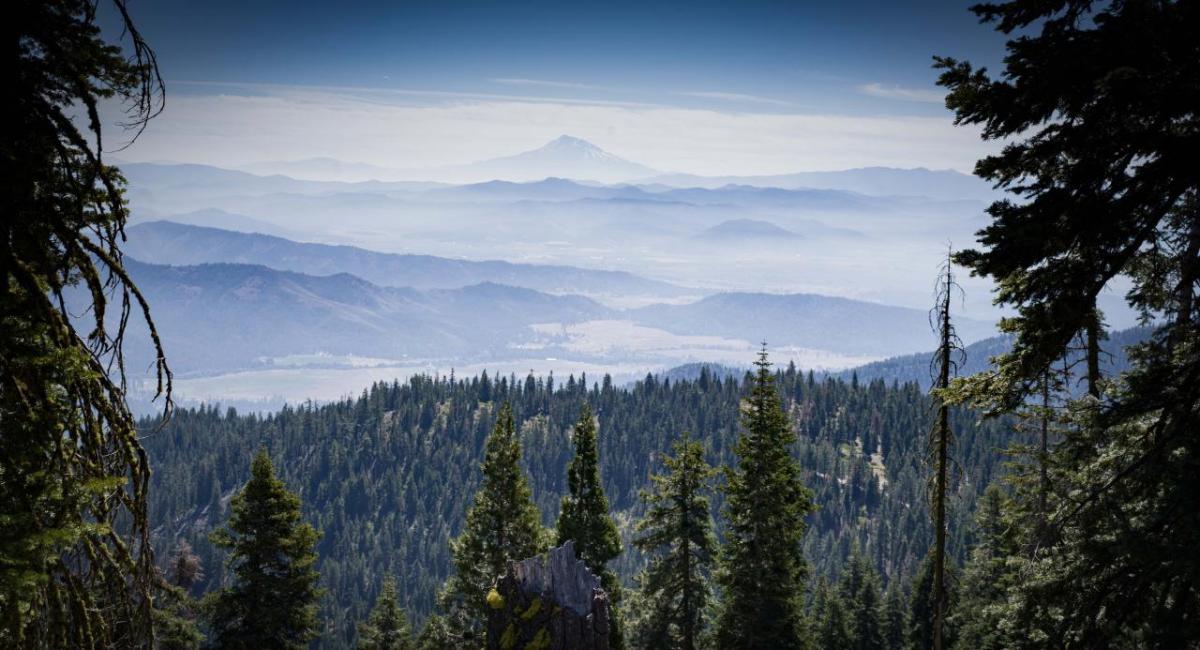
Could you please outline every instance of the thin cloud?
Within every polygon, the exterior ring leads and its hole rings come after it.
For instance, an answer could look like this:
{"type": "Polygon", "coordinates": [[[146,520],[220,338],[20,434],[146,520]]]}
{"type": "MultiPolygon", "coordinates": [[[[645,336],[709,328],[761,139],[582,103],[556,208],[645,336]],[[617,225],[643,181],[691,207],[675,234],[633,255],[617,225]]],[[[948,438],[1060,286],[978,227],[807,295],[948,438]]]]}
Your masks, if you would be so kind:
{"type": "Polygon", "coordinates": [[[863,94],[871,96],[902,101],[940,104],[944,102],[944,92],[937,90],[903,87],[896,85],[889,85],[876,82],[859,86],[858,91],[863,94]]]}
{"type": "Polygon", "coordinates": [[[795,106],[794,103],[782,100],[749,94],[715,91],[688,91],[677,93],[680,95],[698,98],[728,101],[746,102],[784,106],[795,106]]]}
{"type": "Polygon", "coordinates": [[[531,86],[570,89],[578,89],[603,90],[603,87],[582,83],[523,78],[492,78],[487,80],[492,83],[498,84],[518,86],[531,86]]]}
{"type": "Polygon", "coordinates": [[[671,105],[647,102],[572,98],[568,97],[434,90],[388,87],[297,84],[286,84],[267,82],[233,82],[202,80],[168,80],[169,84],[211,89],[217,95],[223,90],[241,90],[264,94],[301,93],[324,93],[345,97],[355,97],[360,100],[369,96],[392,96],[422,98],[433,100],[486,100],[566,104],[577,104],[593,106],[657,107],[666,108],[671,105]]]}

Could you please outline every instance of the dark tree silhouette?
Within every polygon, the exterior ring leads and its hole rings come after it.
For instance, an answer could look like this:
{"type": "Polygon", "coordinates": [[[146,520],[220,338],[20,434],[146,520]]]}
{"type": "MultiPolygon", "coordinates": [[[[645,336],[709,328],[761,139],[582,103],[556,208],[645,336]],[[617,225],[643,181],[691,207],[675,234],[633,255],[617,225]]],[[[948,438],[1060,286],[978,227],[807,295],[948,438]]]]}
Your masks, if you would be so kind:
{"type": "Polygon", "coordinates": [[[149,467],[127,405],[122,342],[127,323],[136,314],[145,319],[158,350],[155,368],[166,414],[170,408],[170,374],[146,303],[124,269],[120,247],[128,214],[120,172],[102,160],[106,150],[99,111],[101,101],[123,101],[134,137],[162,107],[164,94],[154,55],[137,30],[123,0],[107,3],[123,30],[123,43],[105,42],[96,23],[97,3],[90,0],[21,0],[5,8],[5,31],[16,56],[5,69],[4,136],[0,148],[0,185],[4,203],[0,239],[0,422],[0,558],[0,640],[44,646],[142,646],[153,642],[151,592],[157,582],[147,518],[149,467]]]}

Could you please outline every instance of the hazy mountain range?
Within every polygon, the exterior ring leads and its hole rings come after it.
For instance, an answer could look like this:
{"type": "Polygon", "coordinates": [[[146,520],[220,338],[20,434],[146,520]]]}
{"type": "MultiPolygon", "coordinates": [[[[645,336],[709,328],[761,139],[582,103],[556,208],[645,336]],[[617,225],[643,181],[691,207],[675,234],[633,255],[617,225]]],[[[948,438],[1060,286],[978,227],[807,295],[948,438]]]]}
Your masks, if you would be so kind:
{"type": "Polygon", "coordinates": [[[992,200],[997,193],[983,180],[951,170],[905,169],[874,167],[833,171],[815,171],[753,176],[705,176],[664,172],[623,158],[580,138],[564,135],[537,148],[512,155],[466,164],[427,168],[416,168],[401,164],[391,167],[344,161],[323,157],[302,160],[261,162],[238,166],[239,170],[265,176],[279,175],[312,181],[339,181],[351,183],[370,181],[432,181],[457,184],[486,182],[494,180],[525,182],[557,177],[603,183],[629,183],[646,186],[690,187],[714,189],[729,185],[745,185],[786,189],[825,188],[879,196],[925,196],[948,199],[992,200]]]}
{"type": "MultiPolygon", "coordinates": [[[[355,365],[343,358],[372,358],[383,364],[431,360],[473,362],[547,356],[616,364],[634,362],[663,366],[690,359],[725,361],[745,357],[763,340],[786,356],[790,350],[822,352],[837,366],[838,358],[876,358],[927,348],[931,336],[925,311],[820,295],[725,292],[677,304],[662,303],[634,309],[617,309],[578,295],[562,295],[564,286],[585,287],[600,292],[650,291],[663,295],[686,296],[686,289],[626,274],[565,267],[451,260],[431,256],[393,255],[349,247],[298,243],[281,238],[161,222],[131,226],[127,248],[130,271],[149,301],[179,376],[305,364],[294,359],[312,356],[322,366],[355,365]],[[174,266],[136,261],[173,261],[174,266]]],[[[960,318],[958,329],[968,341],[989,335],[991,324],[960,318]]]]}
{"type": "MultiPolygon", "coordinates": [[[[983,210],[993,191],[977,179],[950,171],[874,168],[774,176],[709,178],[663,173],[565,135],[542,147],[502,158],[434,170],[395,169],[324,159],[262,163],[229,170],[200,164],[124,164],[134,216],[125,249],[152,305],[185,398],[336,397],[372,381],[424,370],[576,372],[630,377],[694,362],[743,366],[765,340],[779,361],[830,371],[930,348],[927,287],[948,240],[967,241],[986,220],[983,210]]],[[[959,329],[969,341],[994,334],[991,311],[976,320],[960,318],[959,329]]],[[[149,365],[148,350],[143,346],[130,367],[149,365]]]]}
{"type": "Polygon", "coordinates": [[[275,269],[317,275],[348,273],[381,286],[438,289],[456,288],[488,282],[527,288],[554,294],[675,296],[696,295],[697,291],[623,272],[584,269],[566,266],[521,264],[498,261],[470,261],[423,255],[381,253],[356,247],[296,242],[281,237],[180,224],[167,221],[154,221],[129,227],[125,252],[131,256],[148,263],[187,265],[210,263],[231,263],[263,265],[275,269]]]}

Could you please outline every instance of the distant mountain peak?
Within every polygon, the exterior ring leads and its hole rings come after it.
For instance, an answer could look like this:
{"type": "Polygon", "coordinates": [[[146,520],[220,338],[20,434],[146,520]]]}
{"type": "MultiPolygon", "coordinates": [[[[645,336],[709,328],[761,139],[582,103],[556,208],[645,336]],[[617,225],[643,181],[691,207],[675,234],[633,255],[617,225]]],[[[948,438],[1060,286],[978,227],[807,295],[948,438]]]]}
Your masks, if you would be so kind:
{"type": "Polygon", "coordinates": [[[434,169],[436,177],[457,182],[478,183],[490,180],[503,180],[517,182],[536,181],[552,177],[563,179],[594,181],[604,183],[624,182],[655,175],[659,172],[640,164],[629,161],[609,152],[590,142],[574,136],[563,134],[538,148],[513,155],[462,165],[434,169]]]}
{"type": "Polygon", "coordinates": [[[588,141],[572,136],[564,134],[542,146],[538,149],[519,154],[523,156],[546,154],[564,162],[574,159],[583,162],[602,162],[623,165],[632,164],[588,141]]]}
{"type": "Polygon", "coordinates": [[[546,144],[543,148],[576,148],[590,150],[601,150],[599,147],[585,140],[566,134],[564,134],[546,144]]]}

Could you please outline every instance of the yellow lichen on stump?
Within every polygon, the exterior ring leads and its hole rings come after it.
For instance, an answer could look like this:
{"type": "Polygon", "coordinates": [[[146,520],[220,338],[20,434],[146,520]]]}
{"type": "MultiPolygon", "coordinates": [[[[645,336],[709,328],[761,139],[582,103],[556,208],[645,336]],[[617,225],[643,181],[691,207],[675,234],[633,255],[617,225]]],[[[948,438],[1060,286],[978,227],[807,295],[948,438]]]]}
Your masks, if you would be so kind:
{"type": "Polygon", "coordinates": [[[491,608],[497,610],[501,609],[505,606],[505,601],[502,595],[493,587],[488,593],[486,597],[486,601],[491,608]]]}

